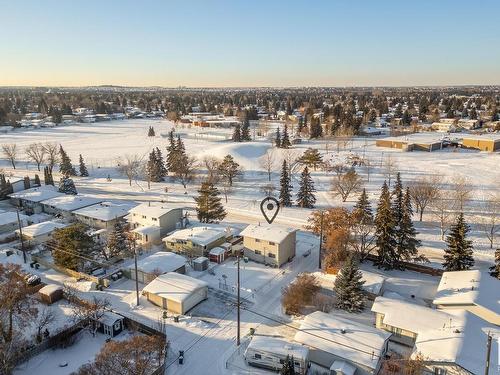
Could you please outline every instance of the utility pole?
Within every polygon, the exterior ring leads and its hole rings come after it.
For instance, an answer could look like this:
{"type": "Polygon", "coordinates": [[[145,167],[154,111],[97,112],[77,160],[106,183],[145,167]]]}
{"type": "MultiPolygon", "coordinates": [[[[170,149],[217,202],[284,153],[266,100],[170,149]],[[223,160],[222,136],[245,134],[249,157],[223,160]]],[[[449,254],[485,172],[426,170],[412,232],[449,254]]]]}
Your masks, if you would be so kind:
{"type": "Polygon", "coordinates": [[[23,253],[23,260],[26,265],[27,262],[26,251],[25,251],[23,235],[22,231],[22,227],[19,213],[19,209],[16,210],[18,224],[20,236],[21,245],[21,249],[23,253]]]}
{"type": "Polygon", "coordinates": [[[240,344],[240,255],[238,255],[237,258],[237,345],[239,348],[240,344]]]}
{"type": "Polygon", "coordinates": [[[320,239],[319,250],[318,265],[320,271],[322,267],[322,253],[323,235],[323,222],[324,212],[325,211],[321,210],[320,223],[320,239]]]}
{"type": "Polygon", "coordinates": [[[489,375],[490,360],[491,350],[492,337],[490,334],[490,332],[488,332],[487,341],[487,352],[485,370],[485,375],[489,375]]]}
{"type": "Polygon", "coordinates": [[[138,276],[137,257],[136,240],[134,236],[133,241],[134,259],[135,272],[135,276],[136,294],[136,298],[137,306],[139,306],[139,295],[138,276]]]}

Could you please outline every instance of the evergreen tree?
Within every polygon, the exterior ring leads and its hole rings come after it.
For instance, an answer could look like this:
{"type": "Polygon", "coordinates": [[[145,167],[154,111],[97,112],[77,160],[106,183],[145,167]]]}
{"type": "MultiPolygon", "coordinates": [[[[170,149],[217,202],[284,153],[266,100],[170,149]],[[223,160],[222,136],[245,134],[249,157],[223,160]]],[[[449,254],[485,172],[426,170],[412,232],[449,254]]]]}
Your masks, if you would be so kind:
{"type": "Polygon", "coordinates": [[[240,142],[242,141],[241,136],[241,128],[240,124],[236,124],[236,125],[233,132],[232,138],[233,142],[240,142]]]}
{"type": "Polygon", "coordinates": [[[198,220],[203,223],[208,223],[217,222],[222,220],[226,217],[226,212],[221,202],[221,198],[219,196],[219,190],[210,182],[206,181],[202,183],[201,187],[198,191],[199,195],[194,198],[197,205],[196,209],[197,213],[198,220]]]}
{"type": "Polygon", "coordinates": [[[276,147],[280,148],[281,146],[281,139],[280,128],[278,127],[276,131],[275,144],[276,147]]]}
{"type": "Polygon", "coordinates": [[[280,375],[293,375],[297,374],[295,372],[294,357],[287,354],[286,358],[280,371],[280,375]]]}
{"type": "Polygon", "coordinates": [[[38,174],[35,174],[34,180],[34,184],[37,186],[41,186],[40,178],[38,174]]]}
{"type": "Polygon", "coordinates": [[[73,195],[77,195],[78,193],[76,189],[75,185],[72,179],[67,177],[63,176],[60,180],[58,191],[65,194],[73,195]]]}
{"type": "Polygon", "coordinates": [[[308,148],[299,159],[298,161],[303,164],[309,167],[312,167],[316,172],[317,167],[318,167],[323,164],[323,160],[321,155],[318,150],[319,149],[313,148],[308,148]]]}
{"type": "MultiPolygon", "coordinates": [[[[407,188],[404,195],[403,200],[402,214],[399,223],[396,228],[397,254],[399,261],[407,261],[419,259],[418,256],[418,248],[422,242],[416,238],[418,233],[414,227],[412,219],[413,212],[409,188],[407,188]]],[[[402,268],[401,262],[398,268],[402,268]]]]}
{"type": "Polygon", "coordinates": [[[155,136],[155,132],[153,127],[151,127],[153,126],[149,127],[148,132],[148,137],[153,137],[155,136]]]}
{"type": "Polygon", "coordinates": [[[279,201],[282,206],[288,207],[292,205],[291,193],[292,187],[288,168],[286,160],[283,160],[282,170],[280,180],[280,188],[279,201]]]}
{"type": "Polygon", "coordinates": [[[285,122],[283,134],[281,138],[281,142],[280,144],[281,148],[289,149],[287,148],[291,147],[291,143],[289,139],[287,124],[285,122]]]}
{"type": "Polygon", "coordinates": [[[322,137],[322,129],[321,122],[319,118],[314,118],[314,116],[311,120],[310,131],[310,137],[311,139],[315,138],[319,138],[322,137]]]}
{"type": "Polygon", "coordinates": [[[51,168],[47,166],[48,167],[44,167],[44,184],[47,185],[54,185],[53,177],[52,174],[52,170],[51,168]]]}
{"type": "Polygon", "coordinates": [[[396,247],[395,228],[396,223],[391,205],[390,193],[386,181],[384,181],[377,209],[375,220],[375,233],[378,257],[377,263],[378,267],[382,267],[387,270],[393,269],[396,265],[397,261],[396,247]]]}
{"type": "Polygon", "coordinates": [[[450,232],[446,239],[447,247],[445,250],[443,265],[446,271],[461,271],[470,269],[474,264],[472,241],[467,239],[467,234],[469,231],[469,227],[465,222],[463,213],[460,213],[455,224],[451,227],[450,232]]]}
{"type": "Polygon", "coordinates": [[[365,224],[367,225],[373,223],[373,214],[371,206],[365,188],[363,188],[362,193],[358,199],[354,207],[353,212],[355,212],[359,215],[361,224],[365,224]]]}
{"type": "Polygon", "coordinates": [[[398,226],[402,219],[403,213],[403,187],[401,179],[400,172],[398,172],[396,178],[393,191],[392,193],[393,201],[392,205],[394,216],[396,227],[398,226]]]}
{"type": "Polygon", "coordinates": [[[120,256],[123,257],[128,255],[129,249],[129,245],[126,228],[126,223],[122,220],[117,220],[114,225],[113,230],[109,233],[106,246],[110,257],[120,256]]]}
{"type": "Polygon", "coordinates": [[[165,161],[163,157],[163,155],[158,147],[157,146],[155,150],[156,152],[156,156],[157,168],[159,176],[161,176],[161,177],[163,181],[163,177],[166,176],[168,171],[167,170],[165,161]]]}
{"type": "Polygon", "coordinates": [[[50,248],[52,248],[52,254],[55,264],[77,271],[82,270],[85,260],[79,256],[89,256],[90,253],[94,246],[93,238],[86,234],[87,228],[82,224],[75,224],[64,228],[55,230],[53,234],[50,248]]]}
{"type": "Polygon", "coordinates": [[[169,144],[167,147],[166,167],[169,172],[172,171],[175,166],[176,150],[177,150],[176,143],[173,130],[172,129],[169,133],[169,144]]]}
{"type": "Polygon", "coordinates": [[[226,178],[229,183],[229,186],[232,186],[234,178],[241,174],[241,170],[240,165],[236,162],[235,162],[233,157],[232,156],[228,154],[224,158],[222,162],[219,167],[219,169],[223,177],[226,178]]]}
{"type": "Polygon", "coordinates": [[[364,306],[364,293],[362,288],[365,282],[362,278],[362,274],[359,269],[357,261],[353,255],[350,255],[337,275],[334,284],[334,291],[336,296],[335,303],[336,308],[352,312],[359,312],[363,310],[364,306]]]}
{"type": "Polygon", "coordinates": [[[84,162],[84,160],[81,154],[79,156],[79,168],[80,176],[83,177],[88,177],[89,175],[87,168],[84,162]]]}
{"type": "Polygon", "coordinates": [[[250,126],[248,116],[249,115],[245,115],[245,118],[243,122],[243,126],[241,128],[241,140],[244,141],[251,141],[250,130],[250,126]]]}
{"type": "Polygon", "coordinates": [[[315,190],[313,181],[310,175],[307,165],[302,172],[300,181],[299,186],[299,190],[297,196],[297,206],[305,208],[313,208],[316,201],[316,198],[314,194],[315,190]]]}
{"type": "Polygon", "coordinates": [[[62,147],[61,145],[59,150],[60,158],[60,162],[59,167],[61,174],[66,177],[72,176],[76,176],[76,172],[71,162],[71,160],[62,147]]]}
{"type": "Polygon", "coordinates": [[[495,252],[495,261],[494,265],[490,267],[490,272],[491,276],[495,277],[499,279],[500,279],[500,248],[497,248],[495,252]]]}
{"type": "Polygon", "coordinates": [[[24,184],[24,188],[25,190],[30,189],[31,185],[30,179],[29,176],[25,176],[23,180],[24,184]]]}

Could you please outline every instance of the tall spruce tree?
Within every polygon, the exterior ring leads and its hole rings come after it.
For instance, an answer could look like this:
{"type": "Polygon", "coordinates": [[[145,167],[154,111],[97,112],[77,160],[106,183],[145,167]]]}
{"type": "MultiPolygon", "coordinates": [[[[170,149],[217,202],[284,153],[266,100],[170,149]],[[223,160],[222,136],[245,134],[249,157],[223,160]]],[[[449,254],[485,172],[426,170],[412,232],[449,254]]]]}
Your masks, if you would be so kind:
{"type": "Polygon", "coordinates": [[[305,208],[313,208],[316,202],[315,191],[314,183],[310,175],[307,165],[302,171],[301,178],[299,184],[299,189],[297,195],[297,206],[305,208]]]}
{"type": "Polygon", "coordinates": [[[198,220],[203,223],[210,223],[223,220],[226,216],[226,212],[221,202],[221,198],[219,196],[219,190],[210,182],[206,181],[202,183],[201,187],[198,191],[199,195],[194,198],[197,205],[196,208],[198,220]]]}
{"type": "Polygon", "coordinates": [[[288,133],[288,128],[286,123],[285,123],[282,137],[281,138],[281,148],[283,148],[287,149],[291,147],[291,144],[288,133]]]}
{"type": "Polygon", "coordinates": [[[79,168],[80,176],[83,177],[88,177],[89,175],[87,168],[84,162],[84,160],[81,154],[79,156],[79,168]]]}
{"type": "Polygon", "coordinates": [[[494,265],[490,267],[490,275],[494,277],[500,279],[500,248],[497,248],[495,252],[495,258],[494,265]]]}
{"type": "Polygon", "coordinates": [[[373,221],[373,214],[370,202],[369,202],[365,187],[362,192],[356,203],[354,207],[353,212],[355,212],[359,215],[361,224],[370,225],[373,221]]]}
{"type": "Polygon", "coordinates": [[[319,118],[314,118],[314,116],[311,120],[310,131],[310,137],[311,139],[315,138],[319,138],[322,137],[322,132],[321,122],[319,118]]]}
{"type": "Polygon", "coordinates": [[[240,124],[236,124],[236,125],[233,132],[232,139],[233,142],[240,142],[242,141],[241,132],[241,128],[240,124]]]}
{"type": "Polygon", "coordinates": [[[153,127],[151,125],[148,130],[148,137],[154,137],[155,135],[155,131],[153,127]]]}
{"type": "Polygon", "coordinates": [[[470,269],[474,264],[472,241],[467,239],[467,235],[469,231],[469,227],[465,222],[463,213],[462,212],[458,215],[456,223],[452,226],[449,234],[446,239],[447,247],[445,250],[443,267],[447,271],[461,271],[470,269]]]}
{"type": "Polygon", "coordinates": [[[395,228],[396,223],[391,205],[391,198],[388,186],[386,181],[384,181],[380,196],[375,219],[375,234],[378,256],[377,265],[387,270],[395,268],[397,262],[395,228]]]}
{"type": "Polygon", "coordinates": [[[62,176],[59,183],[58,191],[65,194],[73,195],[77,195],[78,193],[73,180],[70,178],[62,176]]]}
{"type": "Polygon", "coordinates": [[[159,176],[161,176],[162,180],[166,176],[167,172],[166,164],[162,153],[158,147],[156,147],[155,152],[156,152],[156,156],[157,168],[159,176]]]}
{"type": "Polygon", "coordinates": [[[283,162],[280,180],[280,188],[279,201],[282,206],[288,207],[292,205],[292,201],[291,192],[292,188],[291,181],[287,164],[286,160],[283,160],[283,162]]]}
{"type": "Polygon", "coordinates": [[[53,185],[54,187],[54,182],[52,174],[52,170],[50,167],[46,166],[45,168],[44,166],[44,184],[47,185],[53,185]]]}
{"type": "Polygon", "coordinates": [[[168,171],[169,172],[174,171],[173,170],[175,166],[176,150],[176,143],[173,130],[172,129],[169,133],[169,145],[167,146],[166,167],[168,171]]]}
{"type": "Polygon", "coordinates": [[[241,128],[241,140],[244,141],[251,141],[250,130],[250,126],[248,116],[248,114],[246,114],[244,119],[243,124],[241,128]]]}
{"type": "Polygon", "coordinates": [[[357,259],[352,255],[350,255],[337,275],[334,284],[334,291],[336,296],[335,301],[335,307],[344,310],[351,312],[359,312],[363,310],[364,306],[364,293],[362,288],[365,282],[362,278],[362,274],[359,269],[357,259]]]}
{"type": "Polygon", "coordinates": [[[24,184],[24,188],[25,190],[30,189],[31,185],[31,182],[29,176],[25,176],[23,180],[24,184]]]}
{"type": "Polygon", "coordinates": [[[34,181],[34,185],[37,186],[41,186],[41,183],[40,178],[38,174],[35,174],[34,181]]]}
{"type": "Polygon", "coordinates": [[[76,172],[71,162],[71,160],[61,145],[59,151],[60,157],[60,161],[59,168],[62,175],[66,177],[72,176],[76,176],[76,172]]]}
{"type": "Polygon", "coordinates": [[[400,174],[398,171],[396,179],[393,190],[392,195],[393,200],[392,205],[396,227],[397,231],[400,221],[401,223],[403,212],[403,186],[400,174]]]}
{"type": "Polygon", "coordinates": [[[128,255],[129,251],[129,243],[126,228],[126,223],[122,220],[116,220],[112,230],[109,234],[107,240],[106,246],[109,257],[113,257],[118,256],[124,257],[128,255]]]}
{"type": "Polygon", "coordinates": [[[279,148],[281,147],[281,137],[280,128],[278,127],[276,131],[275,142],[275,146],[279,148]]]}
{"type": "MultiPolygon", "coordinates": [[[[419,259],[418,254],[418,248],[422,242],[416,238],[418,233],[415,229],[412,220],[413,212],[410,192],[407,186],[403,199],[402,216],[396,228],[396,236],[398,261],[410,261],[419,259]]],[[[403,269],[402,263],[400,263],[399,268],[403,269]]]]}

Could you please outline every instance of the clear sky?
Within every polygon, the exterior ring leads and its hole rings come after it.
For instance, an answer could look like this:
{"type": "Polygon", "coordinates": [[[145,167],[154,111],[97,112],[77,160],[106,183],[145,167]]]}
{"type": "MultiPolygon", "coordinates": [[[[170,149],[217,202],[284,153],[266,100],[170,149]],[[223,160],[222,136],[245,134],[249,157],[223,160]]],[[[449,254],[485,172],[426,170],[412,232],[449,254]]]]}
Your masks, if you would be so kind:
{"type": "Polygon", "coordinates": [[[201,86],[205,87],[240,86],[315,86],[500,84],[500,0],[302,0],[136,0],[0,0],[0,85],[56,85],[71,86],[108,84],[138,86],[201,86]]]}

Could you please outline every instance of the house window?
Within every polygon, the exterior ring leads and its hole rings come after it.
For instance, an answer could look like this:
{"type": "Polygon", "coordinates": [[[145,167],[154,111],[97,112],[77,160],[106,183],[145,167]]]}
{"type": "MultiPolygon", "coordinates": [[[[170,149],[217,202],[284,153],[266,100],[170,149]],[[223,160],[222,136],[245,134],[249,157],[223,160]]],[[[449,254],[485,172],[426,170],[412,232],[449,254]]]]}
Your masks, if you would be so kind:
{"type": "Polygon", "coordinates": [[[268,257],[272,258],[276,258],[276,255],[273,253],[268,253],[268,257]]]}
{"type": "Polygon", "coordinates": [[[275,243],[270,241],[269,244],[269,245],[274,246],[275,244],[275,243]]]}
{"type": "Polygon", "coordinates": [[[153,217],[152,220],[154,221],[158,221],[158,219],[153,217]]]}
{"type": "Polygon", "coordinates": [[[434,370],[434,374],[437,375],[445,375],[447,371],[446,370],[446,369],[435,367],[434,370]]]}
{"type": "Polygon", "coordinates": [[[298,367],[300,367],[300,362],[296,361],[294,361],[294,365],[298,367]]]}
{"type": "Polygon", "coordinates": [[[261,354],[256,354],[258,353],[254,354],[254,358],[257,359],[261,359],[261,357],[262,359],[261,354]]]}
{"type": "Polygon", "coordinates": [[[255,250],[255,254],[257,255],[261,255],[262,254],[261,251],[257,250],[255,250]]]}
{"type": "Polygon", "coordinates": [[[255,239],[256,244],[257,243],[261,242],[260,239],[255,239]]]}
{"type": "Polygon", "coordinates": [[[144,219],[148,218],[144,215],[142,215],[142,218],[144,219]]]}

